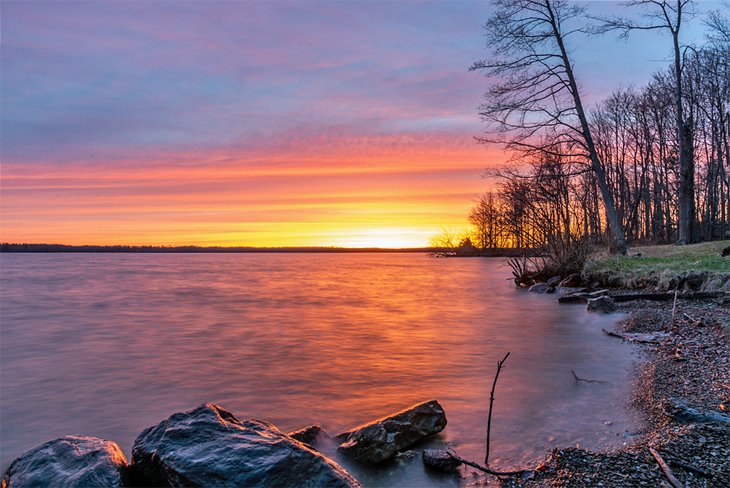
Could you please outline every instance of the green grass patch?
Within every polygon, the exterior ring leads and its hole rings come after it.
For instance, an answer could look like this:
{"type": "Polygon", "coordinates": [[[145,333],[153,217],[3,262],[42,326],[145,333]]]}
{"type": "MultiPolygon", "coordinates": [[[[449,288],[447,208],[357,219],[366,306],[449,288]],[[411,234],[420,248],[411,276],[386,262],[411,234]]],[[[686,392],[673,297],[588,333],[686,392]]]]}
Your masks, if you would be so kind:
{"type": "Polygon", "coordinates": [[[720,255],[721,250],[730,245],[730,241],[726,240],[683,246],[668,245],[660,246],[649,246],[632,248],[628,256],[596,256],[586,263],[583,274],[586,279],[598,282],[605,286],[632,288],[656,288],[668,290],[680,287],[695,289],[721,289],[730,288],[730,257],[724,257],[720,255]]]}

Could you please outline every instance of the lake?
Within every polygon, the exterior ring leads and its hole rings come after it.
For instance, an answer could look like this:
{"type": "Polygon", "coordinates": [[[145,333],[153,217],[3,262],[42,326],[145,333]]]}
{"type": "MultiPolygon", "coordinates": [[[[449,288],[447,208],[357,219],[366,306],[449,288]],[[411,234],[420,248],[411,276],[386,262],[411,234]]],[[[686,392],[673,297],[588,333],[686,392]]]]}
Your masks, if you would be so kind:
{"type": "MultiPolygon", "coordinates": [[[[630,347],[600,332],[615,325],[618,316],[588,314],[583,306],[558,305],[554,295],[538,295],[515,289],[504,260],[495,258],[438,259],[424,254],[67,254],[0,254],[0,467],[3,472],[14,458],[35,445],[65,434],[85,434],[117,441],[129,458],[135,435],[172,414],[212,400],[242,418],[261,418],[287,432],[316,422],[333,434],[425,400],[438,399],[446,411],[449,425],[435,441],[447,443],[462,456],[482,463],[490,389],[498,359],[511,352],[497,385],[492,425],[491,466],[505,469],[540,460],[552,446],[619,447],[640,426],[625,404],[634,358],[630,347]],[[570,370],[585,378],[604,380],[611,384],[576,383],[570,370]]],[[[362,469],[341,460],[367,486],[454,486],[454,479],[424,473],[420,460],[378,471],[362,469]]]]}

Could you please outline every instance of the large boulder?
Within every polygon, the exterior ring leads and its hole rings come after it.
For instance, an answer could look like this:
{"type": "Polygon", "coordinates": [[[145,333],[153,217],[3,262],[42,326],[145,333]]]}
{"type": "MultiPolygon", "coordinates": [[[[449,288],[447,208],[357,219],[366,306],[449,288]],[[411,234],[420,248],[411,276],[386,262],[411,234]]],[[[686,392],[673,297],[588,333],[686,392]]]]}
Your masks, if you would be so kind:
{"type": "Polygon", "coordinates": [[[258,420],[239,420],[231,413],[216,404],[208,403],[188,412],[177,413],[157,425],[144,430],[136,439],[133,447],[131,472],[135,483],[146,486],[183,487],[293,487],[341,488],[360,487],[359,483],[338,464],[278,430],[274,425],[258,420]]]}
{"type": "Polygon", "coordinates": [[[123,486],[123,471],[127,465],[127,461],[119,446],[113,442],[93,437],[81,436],[64,436],[45,443],[25,452],[11,464],[2,479],[2,486],[9,488],[36,487],[54,486],[68,488],[95,488],[114,488],[123,486]]]}
{"type": "Polygon", "coordinates": [[[401,451],[427,437],[443,430],[447,423],[444,410],[436,400],[432,400],[411,407],[395,414],[382,418],[361,426],[339,435],[338,439],[345,441],[337,448],[349,457],[366,464],[375,464],[388,460],[401,451]]]}

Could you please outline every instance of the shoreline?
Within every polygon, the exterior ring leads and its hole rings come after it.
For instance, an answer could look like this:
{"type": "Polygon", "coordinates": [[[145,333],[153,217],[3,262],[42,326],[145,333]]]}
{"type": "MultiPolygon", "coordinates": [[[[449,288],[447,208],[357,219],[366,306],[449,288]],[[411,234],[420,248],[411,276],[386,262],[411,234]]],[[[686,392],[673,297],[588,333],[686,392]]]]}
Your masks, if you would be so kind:
{"type": "Polygon", "coordinates": [[[655,343],[637,343],[641,356],[631,387],[630,404],[643,418],[645,429],[631,445],[609,452],[593,451],[576,448],[554,448],[532,478],[525,480],[503,480],[503,486],[545,487],[613,486],[617,487],[640,486],[672,486],[650,449],[655,450],[668,465],[670,472],[683,486],[694,487],[730,486],[730,424],[711,422],[703,423],[701,418],[690,418],[677,409],[677,405],[686,405],[704,412],[726,415],[730,405],[730,296],[711,300],[679,300],[675,310],[673,302],[663,303],[640,301],[619,304],[619,311],[629,312],[629,316],[618,324],[618,331],[628,333],[659,333],[667,335],[655,343]]]}

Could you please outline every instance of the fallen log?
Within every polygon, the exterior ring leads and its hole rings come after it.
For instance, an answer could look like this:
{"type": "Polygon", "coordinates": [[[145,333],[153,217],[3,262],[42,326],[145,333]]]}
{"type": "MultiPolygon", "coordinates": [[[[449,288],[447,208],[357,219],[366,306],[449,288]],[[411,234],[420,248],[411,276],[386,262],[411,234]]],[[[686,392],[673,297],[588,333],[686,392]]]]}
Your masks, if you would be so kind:
{"type": "Polygon", "coordinates": [[[572,294],[570,295],[560,296],[558,299],[558,303],[564,304],[575,303],[587,303],[589,297],[585,294],[572,294]]]}
{"type": "Polygon", "coordinates": [[[671,301],[675,299],[675,295],[679,299],[687,300],[706,299],[721,298],[729,295],[725,292],[721,291],[706,291],[702,292],[689,292],[685,293],[663,292],[636,293],[626,294],[620,294],[610,295],[616,303],[638,300],[661,301],[671,301]]]}

